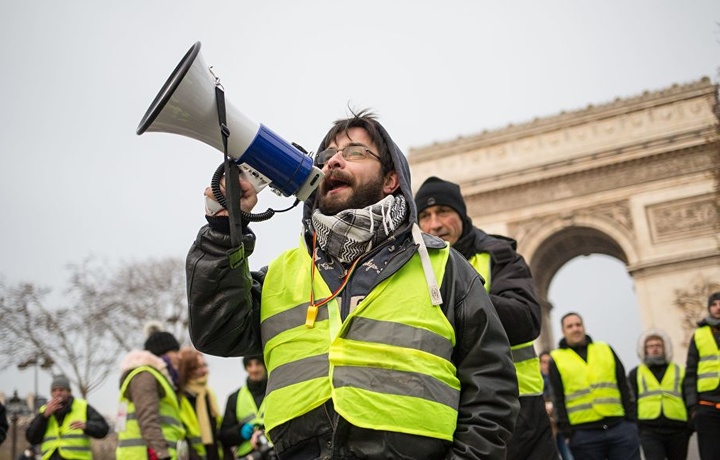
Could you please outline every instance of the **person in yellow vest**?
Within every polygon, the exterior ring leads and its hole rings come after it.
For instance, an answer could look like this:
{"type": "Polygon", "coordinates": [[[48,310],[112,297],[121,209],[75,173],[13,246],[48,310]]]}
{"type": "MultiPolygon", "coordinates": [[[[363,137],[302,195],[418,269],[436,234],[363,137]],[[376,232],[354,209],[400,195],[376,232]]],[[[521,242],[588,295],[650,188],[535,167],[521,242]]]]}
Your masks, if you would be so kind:
{"type": "Polygon", "coordinates": [[[227,450],[231,446],[235,447],[237,457],[243,457],[253,452],[252,437],[255,430],[264,427],[264,415],[265,407],[264,402],[267,385],[267,374],[262,355],[249,355],[242,358],[247,375],[246,384],[228,396],[220,432],[220,438],[227,450]]]}
{"type": "Polygon", "coordinates": [[[530,270],[523,257],[516,252],[516,240],[500,235],[489,235],[472,224],[459,185],[433,176],[427,179],[416,192],[415,199],[420,227],[425,232],[443,239],[464,256],[483,278],[485,289],[497,311],[511,345],[519,386],[521,407],[515,430],[508,444],[507,460],[558,460],[558,452],[543,398],[543,380],[538,357],[532,343],[540,334],[541,310],[535,294],[535,289],[530,270]]]}
{"type": "Polygon", "coordinates": [[[699,322],[688,347],[684,387],[685,391],[685,402],[693,426],[697,434],[698,448],[702,460],[715,459],[720,458],[720,292],[715,292],[708,297],[708,316],[699,322]]]}
{"type": "MultiPolygon", "coordinates": [[[[518,387],[507,337],[477,271],[443,240],[423,233],[418,226],[407,159],[375,117],[365,110],[335,122],[319,146],[314,162],[325,175],[304,204],[303,231],[298,246],[282,253],[269,266],[254,272],[249,271],[249,258],[255,246],[255,237],[246,224],[239,239],[224,210],[206,206],[208,225],[202,228],[187,257],[187,267],[190,336],[199,351],[224,356],[243,356],[263,352],[268,378],[264,421],[267,434],[280,458],[392,458],[433,459],[450,457],[470,459],[502,459],[519,410],[518,387]]],[[[258,202],[252,184],[242,179],[231,184],[242,189],[241,210],[249,213],[258,202]]],[[[213,199],[212,189],[206,189],[206,198],[213,199]]]]}
{"type": "Polygon", "coordinates": [[[164,459],[183,460],[188,458],[188,449],[185,430],[181,416],[180,400],[178,394],[179,376],[178,372],[180,344],[170,332],[160,330],[156,325],[151,324],[146,327],[147,338],[144,345],[144,350],[134,350],[124,357],[121,363],[120,396],[116,426],[118,441],[116,452],[116,460],[134,460],[138,459],[159,460],[164,459]]]}
{"type": "Polygon", "coordinates": [[[192,347],[183,347],[180,351],[180,357],[179,378],[181,390],[181,409],[186,427],[188,441],[190,445],[191,459],[221,460],[225,458],[232,459],[231,455],[226,458],[217,433],[221,422],[221,414],[219,410],[215,393],[208,385],[209,371],[204,355],[192,347]]]}
{"type": "Polygon", "coordinates": [[[563,432],[568,440],[573,457],[580,460],[641,460],[635,404],[628,384],[624,367],[612,348],[606,342],[594,342],[586,332],[581,316],[572,311],[561,318],[563,338],[559,344],[559,348],[551,351],[549,374],[558,429],[563,432]]]}
{"type": "Polygon", "coordinates": [[[54,377],[51,383],[51,399],[39,409],[38,413],[31,422],[26,432],[26,438],[30,444],[41,446],[42,460],[51,460],[70,459],[85,460],[93,458],[90,438],[102,439],[108,434],[109,426],[105,419],[90,405],[85,400],[73,397],[69,379],[62,374],[54,377]]]}
{"type": "Polygon", "coordinates": [[[683,396],[684,367],[672,362],[672,343],[665,332],[657,329],[652,329],[641,334],[638,340],[637,351],[642,364],[629,371],[628,378],[637,406],[637,414],[642,450],[646,460],[686,460],[690,436],[692,432],[688,425],[688,419],[683,396]]]}

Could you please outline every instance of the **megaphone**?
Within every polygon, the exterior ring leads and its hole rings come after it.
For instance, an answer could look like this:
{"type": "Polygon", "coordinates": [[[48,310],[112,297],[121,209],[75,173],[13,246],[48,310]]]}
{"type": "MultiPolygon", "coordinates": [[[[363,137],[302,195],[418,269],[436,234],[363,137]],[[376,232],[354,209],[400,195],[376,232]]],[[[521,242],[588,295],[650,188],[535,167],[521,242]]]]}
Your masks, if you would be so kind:
{"type": "MultiPolygon", "coordinates": [[[[138,135],[148,132],[166,132],[193,138],[224,152],[223,137],[218,116],[216,91],[219,81],[205,63],[200,52],[201,44],[198,40],[187,52],[176,67],[145,113],[136,131],[138,135]]],[[[295,195],[301,201],[306,200],[319,184],[324,174],[313,163],[312,158],[265,126],[251,119],[228,103],[225,103],[226,125],[229,135],[227,139],[227,154],[245,172],[244,177],[251,182],[258,192],[267,185],[283,196],[295,195]]]]}

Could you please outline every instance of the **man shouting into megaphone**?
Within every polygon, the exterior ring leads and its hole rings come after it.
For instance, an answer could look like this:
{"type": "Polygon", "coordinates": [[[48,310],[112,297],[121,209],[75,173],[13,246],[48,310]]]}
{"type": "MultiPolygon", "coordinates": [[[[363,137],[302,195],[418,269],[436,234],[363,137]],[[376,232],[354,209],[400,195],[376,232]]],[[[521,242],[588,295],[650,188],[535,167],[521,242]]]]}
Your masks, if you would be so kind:
{"type": "MultiPolygon", "coordinates": [[[[418,226],[407,160],[381,124],[366,110],[335,122],[321,143],[313,163],[325,174],[318,188],[305,200],[300,246],[287,250],[260,271],[250,272],[248,263],[257,240],[246,222],[239,247],[232,247],[226,210],[212,213],[189,251],[187,267],[191,338],[199,351],[222,356],[243,356],[263,353],[268,375],[264,427],[280,458],[312,458],[502,459],[519,410],[517,381],[506,335],[477,272],[443,240],[422,233],[418,226]]],[[[254,187],[240,179],[240,208],[248,214],[258,202],[254,187]]]]}

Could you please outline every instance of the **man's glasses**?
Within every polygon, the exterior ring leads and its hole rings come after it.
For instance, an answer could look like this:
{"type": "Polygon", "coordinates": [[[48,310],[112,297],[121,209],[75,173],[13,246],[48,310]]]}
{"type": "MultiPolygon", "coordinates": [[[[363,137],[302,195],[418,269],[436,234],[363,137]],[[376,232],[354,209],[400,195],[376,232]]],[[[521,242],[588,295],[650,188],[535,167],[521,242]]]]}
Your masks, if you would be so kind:
{"type": "Polygon", "coordinates": [[[382,161],[378,155],[374,153],[365,146],[351,145],[342,149],[330,148],[324,150],[318,153],[317,158],[317,165],[322,168],[333,156],[339,152],[346,161],[360,161],[365,159],[369,156],[372,156],[382,163],[382,161]]]}

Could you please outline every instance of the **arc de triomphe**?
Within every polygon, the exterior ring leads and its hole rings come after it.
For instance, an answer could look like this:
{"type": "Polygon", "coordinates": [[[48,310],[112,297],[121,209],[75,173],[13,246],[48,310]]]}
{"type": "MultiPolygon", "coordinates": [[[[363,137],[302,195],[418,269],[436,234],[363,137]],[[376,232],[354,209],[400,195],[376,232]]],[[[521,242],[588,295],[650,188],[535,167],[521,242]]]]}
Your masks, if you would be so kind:
{"type": "Polygon", "coordinates": [[[408,155],[416,188],[430,175],[460,183],[473,223],[488,232],[508,235],[518,240],[518,251],[526,258],[532,270],[543,307],[543,330],[537,346],[550,349],[554,344],[549,319],[548,285],[560,267],[577,256],[595,253],[609,255],[625,263],[633,281],[643,328],[658,327],[667,331],[675,345],[677,358],[683,356],[695,321],[706,314],[705,303],[710,292],[720,290],[720,137],[718,133],[718,86],[705,77],[699,81],[579,110],[425,147],[411,149],[408,155]]]}

